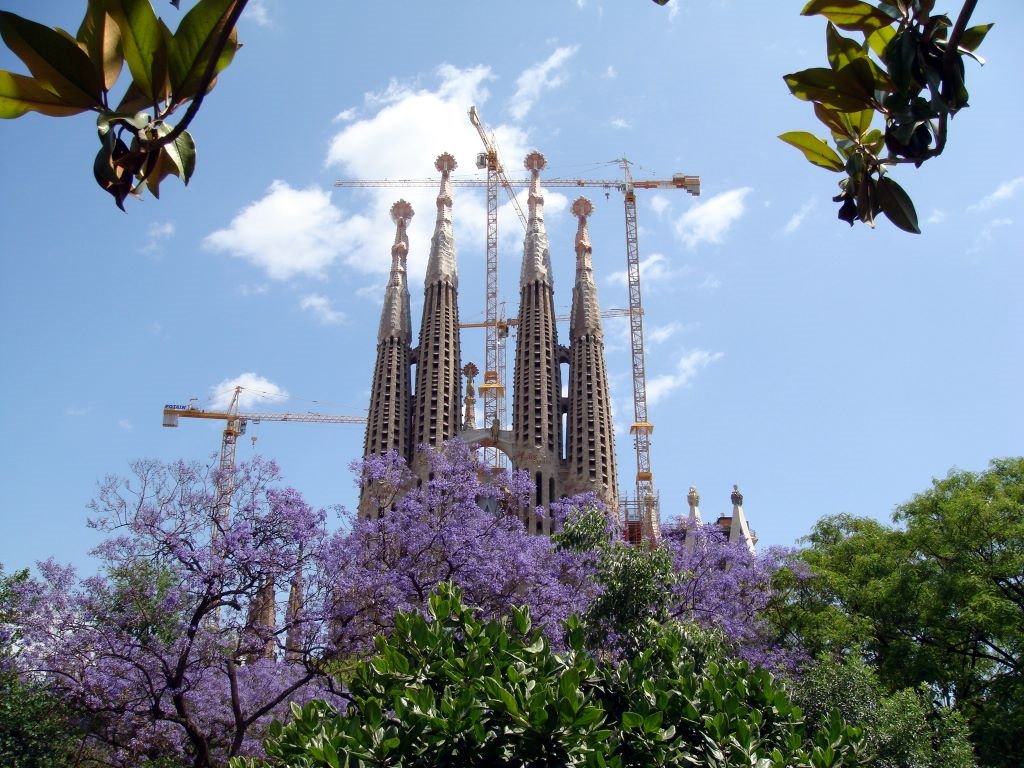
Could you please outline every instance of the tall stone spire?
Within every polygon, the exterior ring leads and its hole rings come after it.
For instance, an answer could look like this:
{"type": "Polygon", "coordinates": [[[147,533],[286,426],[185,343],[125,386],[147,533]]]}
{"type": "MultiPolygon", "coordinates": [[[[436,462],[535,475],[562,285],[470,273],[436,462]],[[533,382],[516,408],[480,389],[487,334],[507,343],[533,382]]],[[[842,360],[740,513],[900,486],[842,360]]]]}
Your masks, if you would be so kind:
{"type": "Polygon", "coordinates": [[[730,542],[742,541],[750,552],[754,555],[756,540],[750,529],[743,510],[743,495],[739,490],[738,485],[734,485],[730,498],[732,505],[732,515],[728,538],[730,542]]]}
{"type": "MultiPolygon", "coordinates": [[[[452,222],[452,189],[449,174],[458,166],[452,155],[445,153],[438,157],[435,166],[442,175],[437,202],[437,215],[427,267],[424,304],[416,362],[417,366],[415,400],[411,439],[413,452],[421,445],[437,446],[458,434],[461,422],[460,346],[457,292],[458,285],[455,243],[452,222]]],[[[414,455],[413,467],[417,465],[414,455]]]]}
{"type": "Polygon", "coordinates": [[[615,444],[604,352],[602,324],[592,264],[592,250],[586,221],[593,211],[593,206],[588,199],[581,197],[573,203],[572,212],[578,219],[578,228],[575,240],[576,270],[570,321],[570,359],[568,396],[567,451],[568,478],[565,491],[571,494],[589,491],[595,491],[610,508],[617,509],[618,498],[615,444]]]}
{"type": "MultiPolygon", "coordinates": [[[[520,280],[520,302],[514,376],[514,391],[512,425],[513,439],[518,451],[517,468],[530,468],[534,475],[534,505],[546,506],[561,496],[558,477],[562,450],[561,417],[561,385],[553,294],[553,283],[548,241],[544,220],[543,197],[540,185],[540,172],[547,163],[541,153],[533,152],[526,157],[525,166],[530,170],[529,215],[520,280]]],[[[530,531],[545,532],[549,531],[549,520],[537,519],[531,511],[527,523],[530,531]]]]}
{"type": "MultiPolygon", "coordinates": [[[[385,292],[379,326],[376,358],[364,446],[364,456],[394,451],[408,459],[412,451],[409,438],[411,386],[411,335],[410,300],[407,282],[406,263],[409,248],[407,228],[414,213],[410,203],[400,200],[391,207],[391,216],[396,226],[395,240],[391,250],[392,260],[390,276],[385,292]]],[[[361,494],[359,509],[362,516],[376,516],[381,510],[369,509],[371,490],[365,487],[361,494]]]]}

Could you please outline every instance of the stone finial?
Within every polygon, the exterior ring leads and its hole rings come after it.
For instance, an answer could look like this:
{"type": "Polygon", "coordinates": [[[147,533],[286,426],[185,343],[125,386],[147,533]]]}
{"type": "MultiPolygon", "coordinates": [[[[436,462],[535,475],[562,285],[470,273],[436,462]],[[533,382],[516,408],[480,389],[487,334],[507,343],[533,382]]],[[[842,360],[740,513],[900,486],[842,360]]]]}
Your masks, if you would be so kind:
{"type": "Polygon", "coordinates": [[[457,287],[457,274],[455,244],[452,219],[452,190],[449,175],[457,166],[455,159],[450,153],[443,153],[435,160],[435,167],[442,175],[437,201],[437,215],[427,267],[425,286],[437,282],[446,281],[457,287]]]}
{"type": "Polygon", "coordinates": [[[466,379],[466,388],[464,400],[463,430],[469,431],[476,429],[475,410],[475,394],[474,378],[479,372],[478,368],[473,362],[469,362],[462,368],[462,372],[466,379]]]}
{"type": "Polygon", "coordinates": [[[412,205],[403,199],[400,199],[393,204],[390,210],[390,216],[396,227],[395,241],[392,248],[392,255],[396,256],[396,249],[401,251],[402,255],[408,255],[408,246],[407,227],[414,215],[412,205]]]}
{"type": "Polygon", "coordinates": [[[732,493],[730,497],[731,501],[734,506],[742,506],[743,502],[743,495],[739,490],[738,485],[734,484],[732,493]]]}
{"type": "Polygon", "coordinates": [[[446,152],[438,156],[435,161],[435,168],[445,177],[458,167],[454,156],[446,152]]]}
{"type": "Polygon", "coordinates": [[[540,182],[540,172],[546,165],[546,160],[541,152],[533,151],[524,160],[525,167],[530,170],[531,174],[528,202],[528,220],[526,236],[524,242],[524,254],[520,278],[520,287],[536,281],[547,282],[548,286],[553,286],[552,273],[547,235],[544,220],[544,199],[540,182]]]}
{"type": "Polygon", "coordinates": [[[698,507],[700,503],[700,496],[696,487],[694,486],[690,486],[687,498],[688,504],[691,509],[698,507]]]}
{"type": "Polygon", "coordinates": [[[594,207],[591,201],[585,197],[579,197],[573,204],[571,208],[572,214],[578,218],[578,229],[575,242],[577,253],[579,253],[581,248],[585,249],[585,253],[591,253],[592,249],[589,237],[589,232],[587,226],[587,220],[593,213],[594,207]]]}

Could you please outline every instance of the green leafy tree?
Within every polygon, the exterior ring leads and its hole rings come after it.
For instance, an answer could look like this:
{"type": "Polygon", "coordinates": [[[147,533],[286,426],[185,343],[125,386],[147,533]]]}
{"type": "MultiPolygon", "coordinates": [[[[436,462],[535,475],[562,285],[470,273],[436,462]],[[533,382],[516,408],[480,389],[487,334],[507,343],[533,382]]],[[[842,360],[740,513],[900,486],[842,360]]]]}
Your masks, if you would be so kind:
{"type": "Polygon", "coordinates": [[[925,684],[939,702],[953,706],[967,719],[980,763],[991,766],[1017,766],[1024,742],[1024,458],[994,459],[985,472],[954,471],[896,510],[894,517],[904,528],[891,528],[872,520],[842,515],[822,519],[806,539],[808,546],[802,555],[814,574],[793,595],[783,622],[812,652],[859,653],[874,668],[882,685],[891,693],[925,684]]]}
{"type": "Polygon", "coordinates": [[[839,194],[832,199],[840,204],[838,217],[852,225],[857,219],[871,226],[880,212],[902,230],[919,234],[918,218],[911,198],[888,173],[893,165],[911,163],[918,166],[944,152],[949,119],[968,105],[964,58],[984,62],[974,53],[993,24],[968,27],[978,0],[965,1],[955,23],[947,15],[934,12],[935,0],[902,0],[874,3],[857,0],[810,0],[800,13],[825,16],[828,67],[816,67],[784,76],[792,95],[812,103],[816,117],[828,129],[836,149],[810,132],[792,131],[778,137],[800,150],[812,164],[843,175],[839,194]],[[843,36],[839,30],[858,33],[861,40],[843,36]]]}
{"type": "Polygon", "coordinates": [[[936,705],[929,691],[907,688],[890,695],[885,691],[873,669],[857,655],[841,658],[820,656],[792,688],[793,699],[802,708],[810,726],[827,721],[837,711],[844,720],[863,728],[869,749],[875,754],[877,768],[973,768],[977,765],[969,738],[969,730],[963,717],[954,708],[936,705]]]}
{"type": "Polygon", "coordinates": [[[77,764],[76,756],[83,737],[80,719],[65,706],[40,683],[21,679],[12,664],[20,639],[16,631],[18,616],[17,586],[24,583],[29,577],[27,569],[7,576],[0,565],[0,764],[8,768],[61,768],[77,764]]]}
{"type": "Polygon", "coordinates": [[[8,47],[23,61],[31,76],[0,70],[0,118],[17,118],[31,111],[51,116],[67,116],[89,111],[96,113],[100,148],[92,168],[98,185],[111,194],[121,210],[128,195],[139,195],[145,187],[157,198],[161,181],[172,174],[187,184],[196,166],[196,147],[187,129],[220,72],[229,65],[237,48],[236,24],[248,0],[199,0],[183,17],[173,34],[163,20],[157,16],[149,0],[88,0],[84,18],[76,35],[0,10],[0,34],[8,47]],[[113,91],[126,64],[132,79],[116,98],[113,91]],[[187,109],[176,125],[169,122],[174,114],[187,104],[187,109]]]}
{"type": "Polygon", "coordinates": [[[350,701],[343,714],[321,701],[293,707],[294,719],[286,725],[275,724],[266,743],[268,762],[234,759],[233,768],[260,765],[327,768],[374,766],[607,766],[611,767],[677,765],[835,768],[862,764],[867,758],[861,733],[834,717],[813,733],[805,729],[801,712],[769,673],[723,657],[720,640],[693,626],[673,624],[664,628],[650,647],[624,663],[596,661],[586,653],[583,628],[573,619],[566,626],[568,647],[564,653],[554,653],[544,636],[532,627],[527,609],[517,607],[509,620],[481,622],[463,602],[460,590],[444,583],[430,598],[428,615],[405,613],[396,618],[394,635],[377,640],[375,657],[358,665],[350,682],[350,701]]]}

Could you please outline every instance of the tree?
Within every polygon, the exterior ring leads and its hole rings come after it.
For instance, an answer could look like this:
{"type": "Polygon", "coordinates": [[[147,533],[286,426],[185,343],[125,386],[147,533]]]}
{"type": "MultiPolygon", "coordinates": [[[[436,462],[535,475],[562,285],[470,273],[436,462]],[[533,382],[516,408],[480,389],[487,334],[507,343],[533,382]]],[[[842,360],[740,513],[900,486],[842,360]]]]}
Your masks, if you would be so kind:
{"type": "Polygon", "coordinates": [[[467,445],[455,439],[440,448],[422,450],[428,479],[419,484],[396,453],[370,456],[353,465],[366,493],[372,496],[368,506],[384,511],[377,519],[350,519],[350,533],[333,539],[331,570],[336,574],[333,611],[339,646],[355,653],[370,651],[374,635],[391,631],[393,617],[398,611],[425,610],[429,593],[441,582],[451,581],[462,589],[468,600],[487,617],[504,616],[516,603],[529,605],[538,623],[547,629],[556,643],[560,621],[583,609],[591,591],[580,557],[550,548],[547,538],[529,535],[519,515],[528,504],[531,485],[527,473],[493,473],[482,465],[467,445]]]}
{"type": "Polygon", "coordinates": [[[950,118],[968,105],[964,56],[983,63],[974,53],[993,24],[968,27],[978,0],[965,0],[955,23],[946,15],[933,13],[935,0],[900,0],[873,4],[859,0],[809,0],[801,14],[826,16],[826,32],[827,68],[812,68],[784,76],[793,96],[813,103],[815,115],[829,130],[836,149],[811,133],[800,131],[784,133],[779,138],[799,149],[812,164],[847,176],[840,181],[840,194],[832,199],[841,204],[838,217],[852,225],[857,219],[871,226],[880,212],[902,230],[919,234],[918,218],[910,197],[887,173],[894,164],[912,163],[916,166],[943,153],[950,118]],[[839,29],[860,33],[862,42],[840,35],[839,29]],[[883,120],[883,128],[871,128],[877,115],[883,120]]]}
{"type": "Polygon", "coordinates": [[[456,587],[442,583],[430,598],[427,614],[399,612],[392,637],[378,640],[374,658],[358,665],[350,684],[352,698],[344,712],[320,701],[293,708],[294,719],[285,726],[275,725],[267,742],[268,762],[235,760],[234,768],[263,765],[297,768],[438,765],[525,767],[562,766],[742,765],[769,768],[803,765],[819,768],[860,765],[866,757],[860,732],[836,719],[813,734],[805,730],[800,713],[769,673],[721,656],[715,638],[692,626],[674,625],[662,629],[653,645],[627,662],[596,661],[586,652],[583,628],[573,619],[566,624],[567,649],[558,654],[531,623],[529,610],[516,607],[506,619],[481,621],[456,587]]]}
{"type": "Polygon", "coordinates": [[[954,471],[896,510],[895,520],[906,528],[896,530],[872,520],[841,516],[825,518],[814,527],[802,556],[813,572],[791,604],[788,625],[812,651],[863,655],[890,693],[926,684],[941,703],[952,705],[967,718],[980,763],[991,766],[1015,766],[1024,747],[1024,678],[1021,661],[1024,650],[1024,458],[994,459],[985,472],[954,471]]]}
{"type": "Polygon", "coordinates": [[[183,18],[173,35],[148,0],[88,0],[85,16],[75,36],[0,10],[0,34],[9,48],[23,61],[32,76],[0,71],[0,118],[16,118],[32,110],[50,116],[69,116],[87,111],[96,112],[100,147],[93,168],[97,183],[111,195],[121,210],[128,195],[139,195],[144,187],[159,198],[159,183],[169,175],[179,176],[186,185],[195,169],[196,154],[194,141],[186,129],[221,71],[229,65],[238,46],[235,27],[248,0],[199,0],[183,18]],[[133,78],[117,102],[111,93],[125,64],[133,78]],[[187,111],[175,127],[168,119],[188,103],[187,111]]]}
{"type": "Polygon", "coordinates": [[[76,749],[82,737],[80,723],[75,721],[75,712],[63,708],[57,698],[39,681],[23,680],[17,671],[16,664],[21,639],[17,630],[20,612],[16,594],[29,578],[28,570],[23,570],[7,576],[0,565],[0,764],[12,768],[61,768],[75,764],[76,749]]]}
{"type": "Polygon", "coordinates": [[[92,503],[92,526],[110,534],[94,553],[103,562],[101,574],[79,580],[73,570],[49,561],[38,564],[39,577],[25,580],[13,589],[21,650],[15,662],[22,680],[41,680],[51,694],[89,717],[87,737],[90,747],[104,754],[104,764],[134,766],[158,758],[205,768],[258,748],[262,730],[289,700],[331,695],[325,667],[331,654],[326,613],[329,575],[319,566],[326,537],[323,513],[311,510],[294,490],[279,488],[277,468],[260,460],[237,467],[229,519],[219,514],[216,476],[195,464],[143,461],[133,464],[133,480],[106,479],[92,503]],[[283,621],[278,621],[276,586],[292,585],[283,621]]]}
{"type": "Polygon", "coordinates": [[[907,688],[891,694],[885,691],[873,669],[856,655],[837,658],[822,655],[789,685],[793,699],[801,708],[810,726],[825,722],[837,712],[847,721],[862,728],[869,750],[877,756],[876,765],[880,768],[974,768],[976,764],[965,719],[953,708],[936,704],[929,690],[907,688]]]}

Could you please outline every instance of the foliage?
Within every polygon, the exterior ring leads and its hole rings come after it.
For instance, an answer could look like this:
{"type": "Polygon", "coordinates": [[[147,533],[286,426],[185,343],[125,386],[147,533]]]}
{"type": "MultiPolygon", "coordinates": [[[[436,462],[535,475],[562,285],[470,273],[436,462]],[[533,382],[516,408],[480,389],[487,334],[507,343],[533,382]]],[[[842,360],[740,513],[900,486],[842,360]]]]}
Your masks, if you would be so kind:
{"type": "Polygon", "coordinates": [[[74,714],[62,708],[56,698],[39,683],[22,682],[14,667],[20,639],[15,632],[20,611],[16,595],[29,578],[28,570],[23,570],[7,576],[0,565],[0,764],[9,768],[61,768],[74,764],[75,747],[81,737],[79,725],[74,719],[74,714]]]}
{"type": "Polygon", "coordinates": [[[238,46],[235,27],[247,0],[199,0],[184,16],[173,34],[147,0],[88,0],[84,19],[75,35],[0,10],[0,34],[8,47],[22,60],[32,76],[0,70],[0,118],[17,118],[32,110],[48,116],[66,116],[88,111],[97,113],[97,128],[101,146],[93,166],[96,181],[123,211],[126,196],[140,194],[144,186],[157,198],[161,181],[172,174],[187,184],[195,169],[196,151],[192,137],[186,129],[220,72],[229,65],[238,46]],[[132,78],[118,102],[111,93],[125,64],[132,78]],[[176,127],[168,119],[186,103],[190,106],[176,127]]]}
{"type": "Polygon", "coordinates": [[[94,552],[103,562],[102,574],[78,581],[73,571],[50,561],[38,564],[40,578],[27,579],[13,590],[21,650],[16,661],[21,680],[40,680],[55,698],[89,716],[89,747],[103,752],[105,764],[132,766],[157,757],[206,766],[258,747],[261,730],[288,700],[329,693],[321,667],[327,649],[326,578],[317,559],[325,537],[323,514],[312,511],[294,490],[276,488],[277,468],[258,461],[237,468],[230,517],[219,515],[216,477],[191,463],[135,462],[132,482],[108,477],[92,504],[94,526],[110,535],[94,552]],[[293,583],[293,596],[283,622],[276,622],[275,586],[293,583]]]}
{"type": "Polygon", "coordinates": [[[904,232],[920,233],[917,215],[909,195],[887,174],[890,166],[901,163],[919,165],[943,152],[949,119],[968,104],[964,56],[983,63],[974,53],[992,25],[966,27],[978,0],[966,0],[955,23],[946,15],[934,13],[935,0],[902,0],[874,3],[857,0],[810,0],[800,13],[825,16],[828,67],[811,68],[784,76],[792,95],[813,104],[816,117],[829,130],[836,149],[813,134],[801,130],[782,134],[779,138],[799,149],[812,164],[846,176],[834,201],[841,203],[838,216],[852,226],[857,219],[873,227],[879,211],[904,232]],[[840,29],[861,34],[862,42],[842,35],[840,29]],[[873,127],[876,115],[882,118],[882,128],[873,127]]]}
{"type": "Polygon", "coordinates": [[[675,577],[670,556],[664,548],[632,546],[617,537],[605,507],[595,499],[587,499],[581,504],[570,505],[566,512],[561,530],[553,535],[553,543],[560,549],[587,556],[596,592],[582,616],[588,648],[599,651],[606,649],[617,656],[632,657],[650,645],[664,622],[668,619],[672,585],[675,577]]]}
{"type": "MultiPolygon", "coordinates": [[[[511,619],[480,621],[457,588],[443,583],[429,599],[428,614],[399,613],[392,638],[378,640],[376,657],[360,664],[351,682],[351,700],[343,713],[321,701],[293,708],[294,719],[286,726],[274,725],[267,743],[268,765],[300,768],[433,765],[494,766],[611,766],[693,765],[774,767],[860,765],[865,758],[861,733],[836,719],[812,735],[804,730],[801,714],[768,672],[720,657],[705,632],[675,624],[660,632],[654,645],[624,664],[594,660],[586,653],[582,627],[573,619],[567,623],[567,649],[559,655],[532,625],[528,609],[514,608],[511,619]]],[[[256,761],[235,760],[234,768],[258,765],[256,761]]]]}
{"type": "Polygon", "coordinates": [[[814,527],[802,556],[814,574],[790,606],[789,625],[813,652],[863,653],[886,689],[894,692],[924,684],[940,702],[952,705],[967,719],[980,763],[992,766],[1016,766],[1024,744],[1024,674],[1021,655],[1024,650],[1024,458],[994,459],[985,473],[955,471],[897,509],[895,517],[906,529],[893,529],[875,521],[844,516],[826,517],[814,527]]]}
{"type": "Polygon", "coordinates": [[[869,749],[877,756],[875,764],[880,768],[972,768],[976,765],[966,723],[961,715],[952,708],[935,705],[930,691],[907,688],[890,695],[885,692],[872,668],[855,655],[840,659],[821,655],[792,688],[794,701],[801,706],[810,725],[825,721],[835,712],[863,729],[869,749]]]}
{"type": "Polygon", "coordinates": [[[583,609],[591,591],[583,558],[569,552],[553,550],[546,538],[530,535],[518,515],[528,503],[531,486],[526,472],[491,474],[464,443],[454,439],[438,449],[423,449],[426,481],[418,484],[397,454],[372,455],[353,465],[373,508],[386,510],[379,518],[351,520],[351,533],[334,539],[331,554],[335,583],[334,622],[346,643],[345,652],[363,653],[371,649],[374,635],[392,631],[392,618],[398,611],[425,610],[429,593],[439,584],[449,580],[462,589],[470,603],[492,619],[506,614],[514,604],[528,604],[537,622],[550,631],[550,639],[557,642],[560,621],[583,609]]]}

